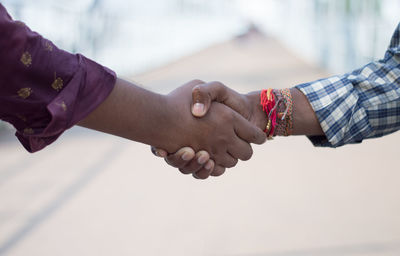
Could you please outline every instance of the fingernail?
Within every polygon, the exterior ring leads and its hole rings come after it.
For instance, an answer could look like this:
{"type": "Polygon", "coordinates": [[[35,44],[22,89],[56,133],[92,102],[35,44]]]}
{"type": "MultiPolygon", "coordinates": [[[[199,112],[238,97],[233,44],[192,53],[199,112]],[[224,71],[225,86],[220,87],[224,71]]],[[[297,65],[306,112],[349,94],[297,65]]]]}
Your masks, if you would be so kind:
{"type": "Polygon", "coordinates": [[[166,152],[165,151],[161,151],[157,150],[157,154],[158,156],[163,158],[167,156],[166,152]]]}
{"type": "Polygon", "coordinates": [[[189,161],[191,158],[190,153],[186,152],[182,155],[182,159],[185,161],[189,161]]]}
{"type": "Polygon", "coordinates": [[[199,160],[197,160],[200,165],[203,165],[208,159],[208,157],[204,155],[202,155],[197,159],[199,160]]]}
{"type": "Polygon", "coordinates": [[[156,148],[152,147],[151,147],[151,151],[155,156],[160,157],[160,155],[157,149],[156,151],[156,148]]]}
{"type": "Polygon", "coordinates": [[[203,114],[204,110],[204,104],[200,103],[195,103],[193,107],[193,113],[197,114],[198,115],[203,114]]]}
{"type": "Polygon", "coordinates": [[[211,170],[211,169],[213,165],[211,161],[210,161],[205,165],[205,169],[210,170],[211,170]]]}

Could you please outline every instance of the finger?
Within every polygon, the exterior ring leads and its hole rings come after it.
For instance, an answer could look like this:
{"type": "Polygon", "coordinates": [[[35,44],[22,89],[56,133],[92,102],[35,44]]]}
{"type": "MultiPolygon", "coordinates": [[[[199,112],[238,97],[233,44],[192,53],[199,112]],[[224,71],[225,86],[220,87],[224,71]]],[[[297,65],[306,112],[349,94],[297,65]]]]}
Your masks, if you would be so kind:
{"type": "Polygon", "coordinates": [[[238,162],[238,159],[233,157],[227,152],[225,152],[227,153],[223,156],[219,158],[219,162],[217,162],[217,164],[223,166],[227,168],[231,168],[235,166],[238,162]]]}
{"type": "Polygon", "coordinates": [[[204,151],[201,151],[197,152],[194,158],[188,163],[183,167],[180,168],[180,171],[185,174],[194,173],[198,171],[203,168],[204,168],[205,164],[209,161],[210,156],[209,156],[208,152],[204,151]]]}
{"type": "Polygon", "coordinates": [[[259,128],[252,124],[242,116],[238,114],[235,114],[235,116],[236,120],[234,129],[237,136],[246,141],[249,143],[262,144],[266,141],[267,138],[266,133],[259,128]]]}
{"type": "Polygon", "coordinates": [[[204,168],[201,168],[200,170],[194,173],[193,172],[193,177],[197,179],[207,179],[210,175],[212,172],[212,170],[208,170],[204,168]]]}
{"type": "Polygon", "coordinates": [[[159,149],[152,146],[151,147],[151,151],[155,156],[164,158],[165,157],[168,155],[167,151],[163,150],[164,149],[159,149]]]}
{"type": "Polygon", "coordinates": [[[181,168],[185,166],[187,164],[194,158],[195,154],[194,150],[192,148],[188,147],[183,147],[185,148],[182,148],[175,153],[167,156],[165,157],[165,161],[170,165],[177,168],[181,168]]]}
{"type": "Polygon", "coordinates": [[[234,140],[231,145],[228,146],[228,151],[231,156],[235,158],[237,158],[243,161],[247,161],[248,160],[252,157],[253,153],[253,151],[251,145],[245,141],[241,139],[236,139],[238,140],[234,140]]]}
{"type": "Polygon", "coordinates": [[[211,102],[215,101],[226,105],[247,118],[246,114],[247,112],[246,110],[245,97],[237,92],[229,88],[223,84],[219,82],[209,82],[211,83],[200,84],[196,86],[192,89],[192,114],[197,117],[201,117],[205,115],[208,111],[211,105],[211,102]]]}
{"type": "Polygon", "coordinates": [[[199,170],[195,173],[193,173],[193,177],[199,179],[205,179],[209,177],[212,173],[214,169],[214,165],[215,165],[214,161],[210,159],[210,160],[206,161],[208,162],[204,165],[204,167],[199,170]]]}
{"type": "Polygon", "coordinates": [[[214,168],[211,174],[211,176],[222,176],[220,175],[224,174],[225,170],[225,167],[219,165],[215,165],[217,166],[214,166],[214,168]]]}
{"type": "Polygon", "coordinates": [[[211,174],[214,170],[215,164],[215,162],[211,159],[210,158],[204,166],[205,169],[210,170],[211,174]]]}
{"type": "Polygon", "coordinates": [[[201,117],[205,115],[207,112],[209,108],[212,101],[209,94],[207,92],[201,85],[196,85],[192,90],[192,114],[197,117],[201,117]]]}

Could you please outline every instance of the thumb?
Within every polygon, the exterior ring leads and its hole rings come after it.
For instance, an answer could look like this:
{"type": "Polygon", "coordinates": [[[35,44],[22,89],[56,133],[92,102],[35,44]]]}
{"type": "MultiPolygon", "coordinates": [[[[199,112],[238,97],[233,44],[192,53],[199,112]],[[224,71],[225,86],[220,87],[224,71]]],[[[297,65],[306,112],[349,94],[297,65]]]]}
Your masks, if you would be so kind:
{"type": "Polygon", "coordinates": [[[210,107],[212,102],[218,102],[224,104],[237,112],[246,118],[248,117],[246,106],[243,96],[235,91],[227,87],[223,84],[219,82],[209,82],[211,83],[200,84],[195,86],[192,90],[192,112],[193,116],[199,117],[203,117],[208,111],[210,107]]]}
{"type": "Polygon", "coordinates": [[[196,117],[202,117],[207,113],[213,99],[211,99],[210,94],[207,93],[206,88],[205,88],[200,85],[196,85],[192,90],[192,105],[191,112],[192,110],[192,115],[196,117]]]}

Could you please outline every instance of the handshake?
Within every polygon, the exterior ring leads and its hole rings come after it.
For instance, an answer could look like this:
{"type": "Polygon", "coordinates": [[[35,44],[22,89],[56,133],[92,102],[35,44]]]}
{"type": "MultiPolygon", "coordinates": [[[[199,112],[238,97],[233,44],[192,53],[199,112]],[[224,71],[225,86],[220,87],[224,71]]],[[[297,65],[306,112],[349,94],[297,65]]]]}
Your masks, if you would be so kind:
{"type": "Polygon", "coordinates": [[[206,83],[199,80],[194,80],[178,88],[166,96],[167,104],[171,118],[160,123],[160,131],[166,136],[163,141],[157,145],[152,146],[152,151],[156,156],[163,157],[169,165],[178,168],[184,174],[190,174],[199,179],[205,179],[211,176],[219,176],[223,174],[226,168],[233,168],[239,160],[245,161],[250,159],[253,153],[251,143],[262,144],[268,139],[265,130],[269,119],[260,102],[260,92],[240,94],[219,82],[206,83]]]}
{"type": "Polygon", "coordinates": [[[251,143],[262,144],[270,137],[275,136],[304,135],[324,135],[319,122],[306,96],[296,88],[277,90],[270,89],[246,94],[240,94],[219,82],[213,82],[207,83],[197,80],[192,81],[176,89],[166,96],[151,92],[118,78],[114,89],[105,101],[84,119],[79,122],[81,126],[151,145],[154,154],[165,159],[171,166],[178,168],[183,174],[192,174],[195,178],[202,179],[223,174],[226,168],[234,167],[239,160],[249,160],[253,153],[251,143]]]}

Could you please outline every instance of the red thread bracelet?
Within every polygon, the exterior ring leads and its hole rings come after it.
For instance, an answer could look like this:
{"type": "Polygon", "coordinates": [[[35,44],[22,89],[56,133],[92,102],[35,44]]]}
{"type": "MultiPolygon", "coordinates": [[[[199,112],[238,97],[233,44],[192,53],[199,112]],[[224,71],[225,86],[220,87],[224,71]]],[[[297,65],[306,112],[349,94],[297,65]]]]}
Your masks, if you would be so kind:
{"type": "Polygon", "coordinates": [[[277,123],[276,122],[277,115],[276,114],[276,107],[277,105],[275,101],[275,96],[271,88],[266,90],[265,89],[261,91],[260,98],[260,103],[264,112],[266,112],[268,120],[266,127],[264,131],[265,132],[267,133],[267,137],[271,139],[274,134],[275,128],[277,123]]]}

